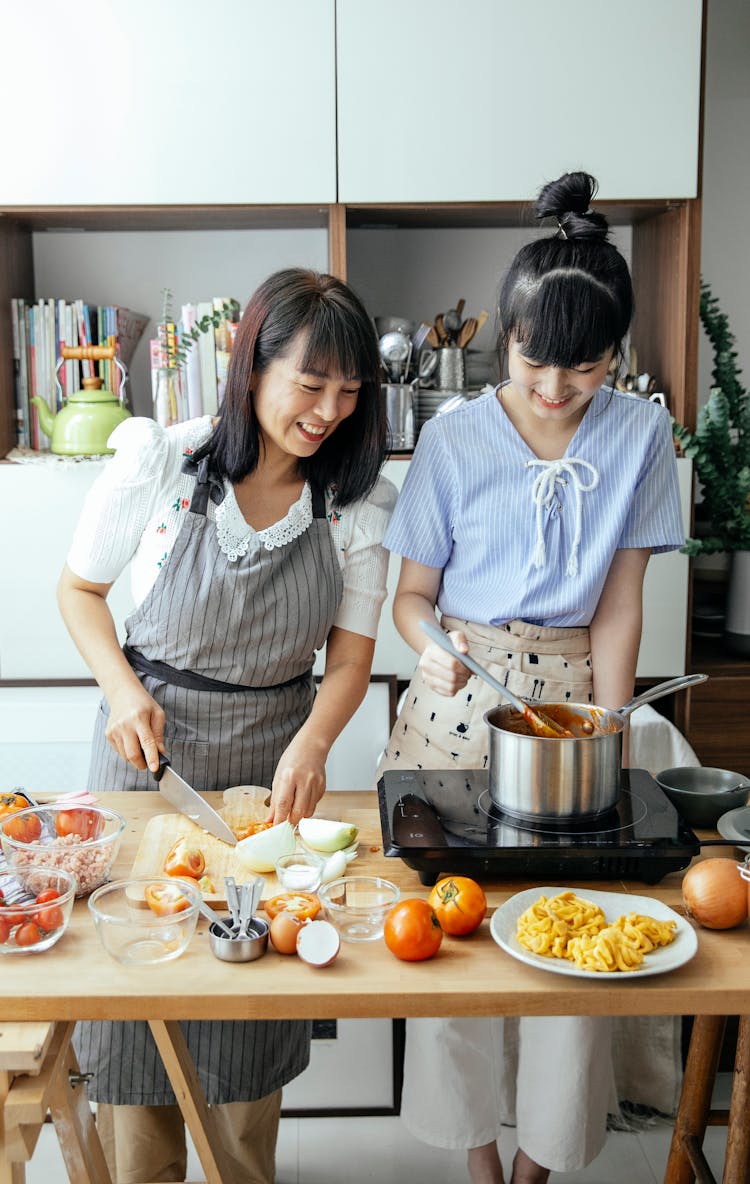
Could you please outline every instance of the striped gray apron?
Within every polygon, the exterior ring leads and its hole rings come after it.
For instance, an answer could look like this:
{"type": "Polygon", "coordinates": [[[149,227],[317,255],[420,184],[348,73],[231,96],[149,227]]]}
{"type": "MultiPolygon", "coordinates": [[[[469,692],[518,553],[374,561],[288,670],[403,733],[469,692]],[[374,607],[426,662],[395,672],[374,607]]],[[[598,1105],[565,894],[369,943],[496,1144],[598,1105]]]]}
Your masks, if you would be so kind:
{"type": "MultiPolygon", "coordinates": [[[[278,760],[311,711],[314,696],[313,653],[324,645],[342,597],[343,577],[331,537],[322,494],[313,494],[313,521],[303,536],[269,551],[257,539],[245,556],[231,562],[218,545],[215,523],[207,517],[208,498],[220,503],[224,495],[223,483],[201,462],[194,494],[171,553],[147,597],[127,621],[127,654],[147,690],[166,712],[165,747],[175,770],[198,790],[222,790],[234,784],[271,784],[278,760]]],[[[182,1027],[209,1104],[257,1100],[298,1076],[309,1062],[310,1026],[309,1021],[182,1021],[182,1027]]],[[[95,1073],[89,1091],[94,1100],[117,1104],[156,1105],[176,1102],[147,1024],[139,1022],[80,1023],[75,1042],[83,1071],[95,1073]]],[[[152,776],[123,760],[104,739],[108,707],[102,700],[95,730],[88,786],[92,792],[156,789],[152,776]]]]}

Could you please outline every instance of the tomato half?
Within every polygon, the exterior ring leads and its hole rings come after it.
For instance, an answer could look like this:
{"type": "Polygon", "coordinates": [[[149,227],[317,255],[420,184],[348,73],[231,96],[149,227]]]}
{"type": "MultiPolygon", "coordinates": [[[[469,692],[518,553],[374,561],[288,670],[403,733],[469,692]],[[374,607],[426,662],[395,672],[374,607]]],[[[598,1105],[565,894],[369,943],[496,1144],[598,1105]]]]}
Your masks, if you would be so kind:
{"type": "Polygon", "coordinates": [[[31,813],[26,814],[20,813],[13,813],[2,821],[2,830],[5,835],[21,843],[32,843],[40,838],[42,830],[41,822],[38,815],[31,813]]]}
{"type": "Polygon", "coordinates": [[[95,811],[79,807],[72,807],[57,812],[55,822],[56,834],[61,837],[73,834],[80,836],[82,840],[90,840],[98,838],[104,828],[104,817],[95,811]]]}
{"type": "Polygon", "coordinates": [[[486,915],[487,903],[484,891],[476,881],[467,877],[456,876],[439,880],[432,889],[428,899],[437,916],[442,930],[451,935],[466,935],[477,929],[486,915]]]}
{"type": "Polygon", "coordinates": [[[425,960],[433,956],[441,945],[443,932],[435,912],[427,901],[413,898],[399,901],[390,911],[386,918],[384,930],[384,940],[389,950],[402,960],[411,961],[425,960]]]}
{"type": "Polygon", "coordinates": [[[268,821],[250,823],[240,826],[231,827],[238,841],[271,828],[273,823],[268,821]]]}
{"type": "Polygon", "coordinates": [[[315,894],[306,892],[298,892],[296,893],[284,893],[276,895],[265,902],[264,909],[269,918],[273,919],[277,914],[283,911],[291,913],[303,920],[314,918],[320,910],[321,906],[319,898],[315,894]]]}
{"type": "Polygon", "coordinates": [[[18,792],[0,794],[0,818],[32,806],[32,802],[22,793],[18,792]]]}
{"type": "Polygon", "coordinates": [[[165,873],[172,876],[188,876],[198,881],[205,871],[205,858],[203,852],[192,844],[190,840],[183,837],[175,842],[167,854],[163,867],[165,873]]]}
{"type": "Polygon", "coordinates": [[[177,883],[171,884],[154,883],[147,885],[144,891],[145,900],[154,913],[160,916],[176,914],[189,908],[191,904],[190,900],[180,889],[177,883]]]}

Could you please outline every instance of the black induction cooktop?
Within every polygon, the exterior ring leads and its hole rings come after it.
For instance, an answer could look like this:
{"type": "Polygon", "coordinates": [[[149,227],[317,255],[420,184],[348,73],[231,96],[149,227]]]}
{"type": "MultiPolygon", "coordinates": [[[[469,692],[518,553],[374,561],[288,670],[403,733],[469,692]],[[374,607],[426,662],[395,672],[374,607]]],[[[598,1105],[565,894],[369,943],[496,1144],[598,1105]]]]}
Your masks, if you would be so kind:
{"type": "Polygon", "coordinates": [[[523,821],[506,815],[490,800],[487,770],[387,770],[377,784],[385,856],[398,857],[418,872],[423,885],[433,884],[441,873],[463,874],[476,878],[526,878],[635,879],[654,885],[669,872],[685,868],[700,850],[699,841],[646,770],[631,769],[622,771],[618,805],[594,818],[571,823],[523,821]]]}

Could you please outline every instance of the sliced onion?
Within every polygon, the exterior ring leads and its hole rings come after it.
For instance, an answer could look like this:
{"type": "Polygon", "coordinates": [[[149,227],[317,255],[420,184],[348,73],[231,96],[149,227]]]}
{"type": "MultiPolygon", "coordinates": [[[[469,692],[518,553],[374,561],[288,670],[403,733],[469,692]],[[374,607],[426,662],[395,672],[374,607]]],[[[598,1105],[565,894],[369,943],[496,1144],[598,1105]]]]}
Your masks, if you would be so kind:
{"type": "Polygon", "coordinates": [[[235,848],[238,860],[243,866],[254,872],[269,872],[274,870],[276,861],[284,855],[294,853],[296,842],[293,828],[287,820],[268,829],[249,836],[239,842],[235,848]]]}

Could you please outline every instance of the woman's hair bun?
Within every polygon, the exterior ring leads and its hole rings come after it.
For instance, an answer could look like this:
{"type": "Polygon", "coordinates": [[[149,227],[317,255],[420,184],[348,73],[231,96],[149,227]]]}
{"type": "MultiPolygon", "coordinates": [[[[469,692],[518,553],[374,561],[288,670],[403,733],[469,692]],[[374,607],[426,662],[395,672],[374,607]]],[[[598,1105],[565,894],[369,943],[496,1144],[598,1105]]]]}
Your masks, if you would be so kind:
{"type": "Polygon", "coordinates": [[[561,234],[568,239],[606,239],[609,231],[607,219],[601,214],[592,210],[589,206],[598,189],[596,178],[585,172],[570,172],[547,184],[541,189],[535,204],[535,215],[539,220],[550,217],[556,218],[561,234]]]}

